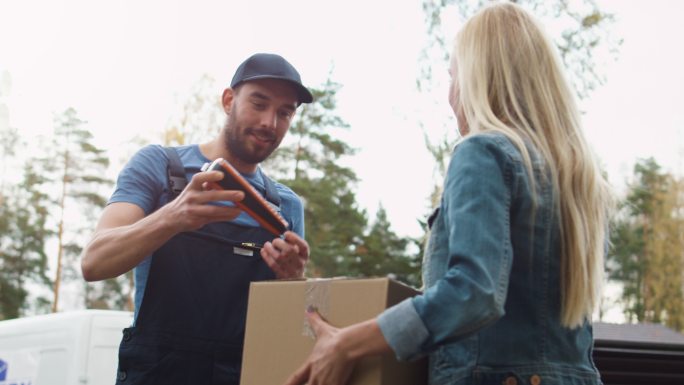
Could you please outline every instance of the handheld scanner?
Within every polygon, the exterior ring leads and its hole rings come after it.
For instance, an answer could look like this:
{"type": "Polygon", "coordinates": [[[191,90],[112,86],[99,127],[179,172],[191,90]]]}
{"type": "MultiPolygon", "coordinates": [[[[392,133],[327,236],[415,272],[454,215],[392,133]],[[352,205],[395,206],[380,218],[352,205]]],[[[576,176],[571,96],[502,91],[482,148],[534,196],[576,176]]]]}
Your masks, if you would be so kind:
{"type": "Polygon", "coordinates": [[[273,234],[277,237],[281,236],[288,228],[288,222],[273,208],[271,204],[258,193],[252,185],[248,183],[232,165],[222,158],[218,158],[210,164],[206,164],[202,167],[202,171],[221,171],[224,175],[220,181],[209,183],[213,188],[227,190],[239,190],[244,192],[245,196],[243,200],[234,203],[259,223],[265,229],[273,234]]]}

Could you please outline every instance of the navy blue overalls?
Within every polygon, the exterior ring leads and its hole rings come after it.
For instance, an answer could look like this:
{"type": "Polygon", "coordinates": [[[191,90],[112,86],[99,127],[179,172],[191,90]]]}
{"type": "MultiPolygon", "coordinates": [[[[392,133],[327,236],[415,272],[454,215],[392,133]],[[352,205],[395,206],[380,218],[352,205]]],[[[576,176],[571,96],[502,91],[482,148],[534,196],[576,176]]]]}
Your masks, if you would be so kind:
{"type": "MultiPolygon", "coordinates": [[[[154,253],[142,303],[134,327],[124,329],[119,355],[119,366],[116,385],[142,384],[147,385],[163,384],[204,385],[238,385],[241,362],[249,286],[250,282],[275,278],[274,272],[262,261],[259,251],[260,246],[275,237],[261,227],[248,227],[226,222],[209,224],[198,231],[179,233],[154,253]]],[[[265,175],[266,199],[279,206],[280,198],[272,182],[265,175]]]]}

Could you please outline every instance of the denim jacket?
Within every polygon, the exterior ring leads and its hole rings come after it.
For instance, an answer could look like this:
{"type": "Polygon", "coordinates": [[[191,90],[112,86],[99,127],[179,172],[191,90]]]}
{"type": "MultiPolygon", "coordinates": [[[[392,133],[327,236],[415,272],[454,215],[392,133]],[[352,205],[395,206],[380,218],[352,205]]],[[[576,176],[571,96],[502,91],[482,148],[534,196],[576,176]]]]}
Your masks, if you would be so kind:
{"type": "Polygon", "coordinates": [[[424,257],[423,274],[425,289],[424,294],[404,301],[380,314],[378,321],[383,335],[399,359],[411,360],[429,353],[430,385],[459,384],[600,384],[600,378],[591,358],[593,341],[590,323],[571,330],[561,326],[560,259],[559,219],[553,202],[554,196],[550,183],[544,183],[542,163],[532,154],[535,176],[535,199],[521,154],[512,142],[502,134],[490,133],[470,136],[454,149],[447,174],[439,211],[434,219],[424,257]]]}

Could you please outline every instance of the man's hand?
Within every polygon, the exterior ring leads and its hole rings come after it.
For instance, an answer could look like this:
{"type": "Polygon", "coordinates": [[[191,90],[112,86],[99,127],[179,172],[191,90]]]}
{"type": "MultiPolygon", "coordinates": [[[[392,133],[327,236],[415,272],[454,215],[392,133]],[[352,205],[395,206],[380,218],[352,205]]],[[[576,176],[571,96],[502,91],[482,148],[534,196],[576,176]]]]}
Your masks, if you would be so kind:
{"type": "Polygon", "coordinates": [[[283,239],[277,238],[270,242],[266,242],[263,246],[261,253],[262,258],[265,262],[273,271],[278,279],[289,278],[299,278],[303,277],[304,269],[309,257],[309,247],[306,241],[293,232],[286,231],[283,239]]]}
{"type": "Polygon", "coordinates": [[[235,202],[244,199],[243,191],[217,189],[213,191],[210,187],[211,182],[217,182],[223,178],[223,173],[216,171],[209,171],[195,174],[190,182],[177,198],[162,208],[167,217],[176,227],[177,232],[196,230],[209,223],[234,220],[242,211],[237,207],[209,204],[210,202],[227,201],[235,202]]]}
{"type": "Polygon", "coordinates": [[[224,176],[220,171],[197,173],[179,196],[173,201],[146,217],[142,208],[134,204],[125,202],[115,202],[105,208],[99,221],[96,230],[91,239],[84,249],[81,264],[83,276],[88,281],[96,281],[118,276],[134,268],[147,256],[151,254],[179,232],[195,230],[211,222],[232,220],[240,214],[240,208],[208,203],[216,201],[239,201],[244,199],[244,193],[240,191],[208,190],[209,184],[219,180],[224,176]],[[126,247],[120,247],[125,243],[126,247]]]}

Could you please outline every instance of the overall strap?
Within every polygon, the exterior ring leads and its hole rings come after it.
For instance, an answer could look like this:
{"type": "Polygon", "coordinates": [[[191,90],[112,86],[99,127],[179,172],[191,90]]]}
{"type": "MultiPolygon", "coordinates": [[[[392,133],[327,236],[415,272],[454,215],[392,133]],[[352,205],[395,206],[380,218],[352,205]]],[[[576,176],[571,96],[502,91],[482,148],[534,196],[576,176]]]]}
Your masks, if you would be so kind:
{"type": "Polygon", "coordinates": [[[176,149],[172,147],[163,147],[164,150],[169,160],[167,167],[167,174],[169,185],[169,189],[171,196],[171,200],[175,199],[183,190],[188,183],[185,174],[185,170],[176,149]]]}

